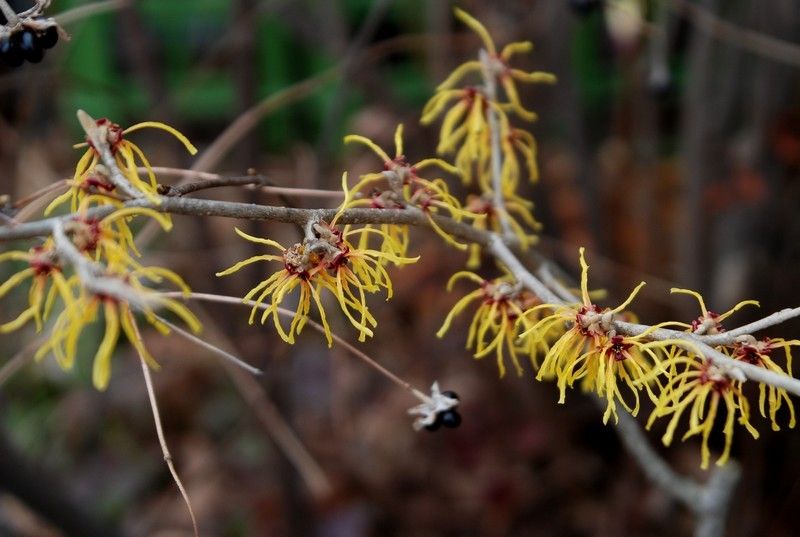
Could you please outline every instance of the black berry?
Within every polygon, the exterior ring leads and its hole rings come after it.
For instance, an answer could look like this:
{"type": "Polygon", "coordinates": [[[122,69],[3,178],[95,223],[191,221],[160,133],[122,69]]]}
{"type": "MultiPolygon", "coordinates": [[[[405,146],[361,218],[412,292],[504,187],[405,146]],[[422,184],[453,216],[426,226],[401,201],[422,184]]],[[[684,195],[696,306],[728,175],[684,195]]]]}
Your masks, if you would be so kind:
{"type": "Polygon", "coordinates": [[[462,420],[460,414],[456,410],[452,409],[440,414],[439,418],[441,419],[441,425],[448,428],[456,428],[460,425],[462,420]]]}
{"type": "Polygon", "coordinates": [[[11,38],[12,39],[4,39],[0,40],[0,58],[8,67],[18,67],[24,62],[24,57],[15,39],[11,38]]]}
{"type": "Polygon", "coordinates": [[[49,26],[38,34],[38,39],[39,43],[43,49],[49,49],[55,46],[58,41],[59,36],[58,31],[56,26],[49,26]]]}
{"type": "Polygon", "coordinates": [[[32,63],[38,63],[42,60],[44,53],[42,49],[37,41],[36,36],[32,30],[28,30],[26,29],[14,35],[12,38],[17,40],[24,59],[32,63]]]}
{"type": "Polygon", "coordinates": [[[453,399],[460,400],[460,399],[457,393],[453,391],[449,390],[447,391],[441,392],[441,394],[445,396],[453,399]]]}

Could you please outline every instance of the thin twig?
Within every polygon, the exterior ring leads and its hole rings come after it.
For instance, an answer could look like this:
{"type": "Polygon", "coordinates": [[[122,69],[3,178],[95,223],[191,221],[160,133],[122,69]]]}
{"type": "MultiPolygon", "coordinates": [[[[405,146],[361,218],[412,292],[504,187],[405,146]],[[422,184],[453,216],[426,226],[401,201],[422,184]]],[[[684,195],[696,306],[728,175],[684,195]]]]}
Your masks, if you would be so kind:
{"type": "Polygon", "coordinates": [[[12,205],[13,209],[18,210],[26,206],[32,202],[47,195],[64,189],[69,183],[69,179],[61,179],[26,196],[16,201],[12,205]]]}
{"type": "Polygon", "coordinates": [[[19,350],[15,355],[0,367],[0,386],[6,383],[5,382],[25,365],[33,356],[33,351],[46,341],[47,336],[39,336],[19,350]]]}
{"type": "MultiPolygon", "coordinates": [[[[230,176],[225,176],[218,174],[206,172],[201,172],[185,169],[162,167],[151,167],[152,171],[160,175],[199,179],[195,182],[182,182],[178,185],[163,185],[165,195],[169,196],[184,195],[188,193],[210,188],[233,186],[249,186],[257,189],[263,193],[299,197],[337,199],[344,198],[344,192],[340,190],[330,190],[272,186],[264,175],[230,176]]],[[[140,173],[146,169],[139,168],[140,173]]]]}
{"type": "Polygon", "coordinates": [[[752,30],[741,27],[723,20],[708,10],[702,7],[684,0],[664,0],[675,12],[684,16],[691,21],[693,25],[717,39],[767,58],[800,68],[800,45],[783,40],[752,30]]]}
{"type": "Polygon", "coordinates": [[[497,112],[491,104],[497,102],[497,80],[492,64],[493,59],[489,57],[488,51],[480,49],[480,59],[482,66],[483,85],[487,100],[490,104],[487,109],[487,113],[490,132],[491,152],[491,166],[493,197],[493,203],[496,215],[500,222],[503,235],[508,237],[514,235],[506,215],[502,184],[502,176],[503,156],[501,148],[501,137],[499,121],[497,112]]]}
{"type": "MultiPolygon", "coordinates": [[[[143,356],[139,355],[141,365],[155,424],[156,431],[164,459],[173,478],[188,509],[192,524],[195,537],[199,536],[197,521],[187,492],[175,468],[172,457],[165,438],[152,380],[149,368],[143,356]]],[[[135,320],[132,324],[137,338],[140,338],[139,330],[135,320]]]]}
{"type": "MultiPolygon", "coordinates": [[[[274,403],[268,396],[263,386],[254,377],[226,362],[222,364],[238,391],[251,408],[272,440],[297,471],[314,497],[320,500],[329,498],[333,488],[325,472],[283,417],[274,403]]],[[[228,346],[234,349],[235,345],[225,333],[217,329],[213,322],[204,322],[205,326],[212,331],[214,337],[221,340],[228,346]]],[[[198,309],[203,312],[202,305],[198,304],[198,309]]],[[[207,312],[204,317],[209,318],[207,312]]]]}
{"type": "MultiPolygon", "coordinates": [[[[648,479],[667,492],[691,510],[697,509],[701,502],[702,486],[691,478],[678,474],[670,466],[654,449],[636,419],[625,412],[620,412],[616,428],[619,438],[633,457],[648,479]]],[[[605,410],[606,403],[598,397],[594,397],[595,401],[600,408],[605,410]]]]}
{"type": "Polygon", "coordinates": [[[208,171],[216,167],[225,155],[268,114],[300,99],[304,98],[338,76],[340,72],[340,67],[336,66],[298,83],[289,86],[271,95],[243,113],[224,130],[194,163],[191,170],[200,171],[208,171]]]}
{"type": "Polygon", "coordinates": [[[223,187],[238,187],[245,186],[262,185],[266,179],[262,176],[249,176],[225,177],[219,177],[186,183],[175,186],[167,185],[159,185],[159,193],[169,197],[183,196],[187,194],[209,189],[223,187]]]}
{"type": "MultiPolygon", "coordinates": [[[[166,213],[200,216],[217,216],[248,220],[268,220],[303,225],[312,217],[318,216],[330,222],[337,213],[337,209],[307,209],[251,204],[194,198],[160,197],[158,205],[146,199],[129,200],[123,204],[127,207],[145,207],[166,213]]],[[[342,224],[378,224],[383,223],[406,224],[430,228],[430,223],[426,214],[415,208],[410,207],[402,209],[382,209],[360,208],[348,209],[339,217],[338,222],[342,224]]],[[[17,225],[13,227],[0,226],[0,242],[50,235],[55,222],[71,220],[75,215],[65,215],[17,225]]],[[[462,239],[484,245],[488,244],[489,234],[448,217],[432,214],[431,216],[438,226],[450,234],[462,239]]],[[[90,209],[81,214],[88,218],[102,218],[117,209],[108,205],[90,209]]]]}
{"type": "Polygon", "coordinates": [[[121,9],[129,4],[131,0],[106,0],[78,6],[55,15],[55,20],[61,25],[65,26],[73,23],[93,16],[121,9]]]}
{"type": "Polygon", "coordinates": [[[4,0],[0,0],[0,11],[3,15],[6,20],[8,25],[12,27],[17,25],[19,22],[19,17],[15,10],[4,0]]]}
{"type": "Polygon", "coordinates": [[[708,345],[724,345],[734,343],[735,339],[740,336],[752,334],[769,327],[783,323],[794,318],[800,317],[800,308],[787,308],[753,322],[719,334],[710,335],[694,336],[708,345]]]}
{"type": "MultiPolygon", "coordinates": [[[[362,360],[381,374],[402,388],[412,393],[418,398],[423,392],[387,369],[341,337],[332,332],[332,338],[355,356],[362,360]]],[[[163,292],[162,296],[174,298],[184,298],[239,305],[245,305],[262,309],[268,309],[270,305],[230,296],[192,292],[187,295],[177,292],[163,292]]],[[[324,335],[326,333],[324,327],[312,319],[308,319],[307,324],[324,335]]],[[[275,308],[281,316],[291,318],[295,316],[295,312],[279,307],[275,308]]]]}
{"type": "Polygon", "coordinates": [[[218,356],[243,369],[255,375],[263,375],[263,370],[249,364],[240,358],[202,339],[174,324],[160,316],[155,315],[155,318],[186,339],[210,351],[218,356]]]}

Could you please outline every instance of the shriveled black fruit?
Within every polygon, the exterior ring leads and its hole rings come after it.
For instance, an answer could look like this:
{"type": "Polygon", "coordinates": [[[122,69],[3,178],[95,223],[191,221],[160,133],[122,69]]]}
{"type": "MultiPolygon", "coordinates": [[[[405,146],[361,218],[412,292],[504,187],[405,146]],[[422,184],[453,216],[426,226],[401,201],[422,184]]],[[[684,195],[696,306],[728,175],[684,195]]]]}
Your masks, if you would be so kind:
{"type": "Polygon", "coordinates": [[[38,39],[39,43],[43,49],[49,49],[55,46],[58,41],[59,36],[57,28],[54,24],[54,26],[50,26],[45,29],[38,34],[38,39]]]}
{"type": "Polygon", "coordinates": [[[39,63],[42,59],[44,55],[44,51],[39,44],[33,31],[27,29],[12,35],[12,40],[16,39],[18,41],[19,47],[23,55],[24,59],[32,63],[39,63]]]}
{"type": "Polygon", "coordinates": [[[460,414],[456,410],[452,409],[440,414],[439,418],[441,421],[441,425],[448,428],[456,428],[460,425],[462,420],[460,414]]]}
{"type": "Polygon", "coordinates": [[[431,432],[434,432],[439,429],[442,423],[441,419],[441,415],[437,415],[436,418],[433,423],[425,426],[425,429],[431,432]]]}
{"type": "Polygon", "coordinates": [[[0,40],[0,58],[8,67],[19,67],[24,62],[24,56],[13,36],[11,39],[4,39],[0,40]]]}
{"type": "Polygon", "coordinates": [[[460,399],[457,393],[451,390],[448,390],[440,393],[445,396],[453,399],[460,400],[460,399]]]}

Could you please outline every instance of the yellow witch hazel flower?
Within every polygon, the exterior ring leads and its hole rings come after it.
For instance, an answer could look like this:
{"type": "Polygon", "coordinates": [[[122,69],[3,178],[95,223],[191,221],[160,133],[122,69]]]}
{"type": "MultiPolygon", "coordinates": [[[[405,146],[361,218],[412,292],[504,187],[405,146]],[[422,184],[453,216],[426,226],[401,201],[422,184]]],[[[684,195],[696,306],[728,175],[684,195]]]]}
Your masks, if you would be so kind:
{"type": "MultiPolygon", "coordinates": [[[[504,196],[504,208],[495,208],[494,195],[490,190],[479,196],[472,194],[467,197],[466,210],[485,217],[473,220],[472,227],[481,230],[491,230],[497,233],[503,233],[501,219],[505,220],[519,243],[520,249],[525,250],[538,241],[538,237],[529,231],[525,226],[535,231],[541,230],[542,225],[532,216],[533,203],[514,194],[504,196]]],[[[467,265],[469,269],[479,267],[481,246],[473,242],[469,247],[470,255],[467,265]]]]}
{"type": "MultiPolygon", "coordinates": [[[[759,341],[752,335],[747,334],[735,338],[732,345],[717,346],[717,349],[737,360],[768,369],[781,375],[791,375],[791,346],[800,345],[800,340],[786,340],[779,338],[765,338],[759,341]],[[784,349],[786,360],[786,369],[783,368],[770,357],[776,349],[784,349]]],[[[745,306],[752,305],[758,306],[759,302],[752,300],[742,301],[726,312],[719,314],[707,309],[704,299],[698,292],[687,289],[673,288],[670,292],[690,295],[697,299],[702,313],[691,324],[676,322],[670,324],[680,326],[697,335],[717,335],[725,332],[722,322],[735,312],[745,306]]],[[[759,383],[759,412],[766,419],[768,407],[772,429],[776,431],[780,430],[777,420],[777,414],[785,401],[789,414],[789,427],[793,428],[796,424],[795,410],[788,392],[784,389],[759,383]]],[[[741,381],[734,380],[737,390],[741,390],[741,381]]]]}
{"type": "Polygon", "coordinates": [[[689,428],[683,436],[682,441],[694,435],[701,435],[701,468],[706,469],[709,463],[710,453],[708,442],[722,402],[726,415],[723,431],[725,441],[724,450],[715,464],[722,465],[728,461],[734,432],[735,416],[739,415],[739,422],[756,439],[759,435],[749,422],[749,405],[741,390],[741,383],[737,384],[724,369],[715,365],[712,360],[704,360],[693,353],[688,354],[680,352],[671,356],[670,360],[675,367],[684,366],[679,372],[673,374],[657,399],[656,404],[647,424],[648,431],[657,417],[672,416],[662,439],[663,443],[668,446],[671,444],[677,424],[685,411],[689,409],[689,428]]]}
{"type": "Polygon", "coordinates": [[[512,111],[524,119],[529,121],[533,121],[537,118],[535,113],[526,109],[521,105],[515,85],[515,81],[526,83],[555,83],[556,79],[552,73],[536,71],[530,73],[510,67],[509,62],[514,55],[521,53],[528,53],[533,49],[533,45],[530,41],[514,42],[506,45],[499,54],[488,31],[478,20],[459,8],[454,8],[455,15],[479,36],[484,46],[485,61],[475,60],[466,62],[457,68],[436,90],[442,91],[453,87],[466,75],[473,72],[480,72],[487,69],[491,70],[490,74],[497,77],[506,93],[508,103],[503,107],[512,111]]]}
{"type": "MultiPolygon", "coordinates": [[[[384,166],[383,171],[363,175],[358,183],[348,191],[346,187],[347,197],[343,209],[361,203],[355,195],[368,186],[377,187],[376,183],[385,183],[390,193],[384,200],[400,206],[415,206],[423,211],[433,229],[448,243],[462,250],[467,249],[467,245],[457,241],[437,224],[432,215],[442,210],[457,222],[466,217],[476,219],[475,215],[463,209],[458,199],[451,195],[445,181],[439,178],[431,180],[420,177],[418,172],[433,165],[455,175],[459,174],[458,169],[444,161],[436,158],[430,158],[411,164],[403,153],[403,125],[399,124],[395,132],[395,157],[391,157],[370,139],[359,135],[349,135],[345,137],[345,143],[356,142],[365,145],[383,160],[384,166]]],[[[381,191],[371,197],[378,197],[381,191]]]]}
{"type": "MultiPolygon", "coordinates": [[[[470,88],[438,91],[425,106],[421,120],[424,125],[432,123],[439,115],[446,105],[454,99],[458,99],[455,105],[446,114],[440,130],[437,153],[441,155],[455,154],[455,164],[465,185],[472,184],[476,175],[474,168],[485,171],[490,164],[491,152],[490,130],[486,110],[490,104],[481,88],[469,87],[470,88]]],[[[481,179],[481,187],[487,182],[478,174],[481,179]]]]}
{"type": "Polygon", "coordinates": [[[308,320],[312,299],[317,307],[328,344],[332,346],[332,336],[320,295],[324,288],[335,296],[342,311],[350,322],[359,331],[359,341],[364,341],[367,336],[372,337],[377,321],[369,311],[366,301],[366,294],[386,290],[388,300],[392,295],[392,285],[385,263],[404,264],[415,262],[418,258],[407,258],[385,251],[355,248],[348,238],[363,233],[384,234],[378,229],[349,229],[343,232],[333,223],[318,222],[309,227],[311,233],[301,242],[286,248],[275,241],[252,236],[236,229],[237,234],[248,241],[272,247],[280,251],[280,255],[272,254],[257,255],[239,262],[216,274],[220,276],[229,275],[252,263],[260,261],[277,261],[283,263],[284,268],[258,284],[246,294],[243,300],[255,302],[248,322],[252,324],[260,305],[270,298],[270,306],[262,311],[261,320],[262,325],[271,315],[277,331],[281,338],[288,343],[294,343],[296,335],[300,333],[308,320]],[[288,294],[299,287],[300,291],[299,301],[288,331],[284,330],[279,318],[279,308],[288,294]]]}
{"type": "Polygon", "coordinates": [[[424,125],[433,122],[451,103],[456,102],[445,115],[440,132],[440,142],[436,152],[443,154],[456,153],[455,165],[462,171],[464,182],[469,184],[476,174],[484,188],[489,186],[491,152],[490,131],[487,113],[490,107],[497,113],[500,123],[501,147],[504,155],[503,178],[504,188],[514,191],[519,177],[519,168],[516,151],[523,156],[531,182],[538,180],[538,169],[536,165],[536,143],[532,136],[523,130],[510,128],[506,112],[514,113],[527,121],[535,121],[536,114],[522,106],[514,82],[533,83],[554,83],[557,79],[550,73],[536,71],[530,73],[510,67],[509,62],[514,55],[531,51],[533,46],[529,41],[509,43],[499,54],[486,28],[477,20],[462,10],[454,8],[455,15],[480,37],[484,45],[479,59],[466,62],[460,66],[443,82],[437,87],[437,92],[424,107],[421,121],[424,125]],[[473,73],[479,73],[485,78],[491,77],[499,81],[506,94],[507,103],[495,102],[483,86],[455,87],[464,77],[473,73]],[[477,172],[473,172],[473,166],[477,167],[477,172]]]}
{"type": "Polygon", "coordinates": [[[28,295],[28,307],[12,320],[0,325],[0,333],[6,333],[19,329],[33,318],[37,331],[41,331],[43,323],[48,317],[58,297],[68,306],[72,301],[73,295],[67,280],[63,274],[58,255],[54,247],[52,239],[47,239],[43,244],[32,248],[27,251],[11,251],[0,253],[0,262],[7,261],[15,261],[26,262],[28,266],[13,275],[0,285],[0,299],[30,278],[32,283],[28,295]]]}
{"type": "MultiPolygon", "coordinates": [[[[163,130],[171,134],[181,142],[190,154],[194,155],[198,151],[184,135],[172,127],[160,122],[148,121],[139,123],[125,129],[105,118],[96,120],[96,127],[108,143],[117,165],[133,188],[153,202],[158,203],[157,181],[149,161],[139,147],[125,138],[124,136],[144,128],[153,128],[163,130]],[[138,166],[145,167],[149,180],[145,181],[139,177],[138,166]]],[[[109,171],[101,164],[98,152],[89,139],[75,148],[88,146],[87,150],[79,160],[74,173],[70,188],[67,192],[53,200],[45,211],[46,215],[69,200],[71,212],[75,212],[84,196],[95,194],[110,196],[117,195],[114,184],[109,180],[109,171]]]]}
{"type": "Polygon", "coordinates": [[[97,321],[99,312],[102,308],[105,326],[103,336],[93,359],[93,384],[99,390],[106,390],[111,373],[111,360],[121,331],[151,367],[158,368],[158,364],[148,352],[136,326],[134,311],[141,311],[149,324],[165,335],[171,330],[155,316],[155,309],[165,309],[175,314],[195,333],[200,332],[200,322],[189,309],[178,301],[163,296],[143,284],[143,280],[159,283],[166,280],[172,283],[188,295],[190,290],[183,280],[172,271],[159,267],[143,267],[131,270],[126,267],[108,266],[108,272],[101,277],[108,279],[117,279],[121,287],[127,289],[135,299],[135,303],[120,296],[103,295],[86,290],[76,275],[69,279],[70,286],[78,288],[77,298],[69,302],[55,320],[50,337],[35,355],[37,361],[52,351],[62,369],[71,369],[75,361],[79,339],[86,328],[97,321]]]}
{"type": "Polygon", "coordinates": [[[448,314],[436,337],[443,337],[451,326],[453,319],[471,304],[479,300],[480,303],[470,323],[466,345],[468,349],[474,349],[474,358],[480,359],[495,351],[501,379],[506,374],[505,353],[507,352],[518,375],[522,376],[523,370],[519,358],[520,354],[529,356],[534,368],[538,366],[537,353],[547,351],[547,342],[531,339],[518,341],[520,327],[527,328],[531,322],[526,319],[519,323],[523,312],[539,302],[537,297],[525,289],[509,274],[493,280],[486,280],[474,273],[462,270],[451,277],[447,286],[449,291],[458,280],[467,279],[479,285],[479,288],[467,294],[459,300],[448,314]]]}
{"type": "Polygon", "coordinates": [[[77,249],[95,261],[102,261],[108,264],[133,268],[141,268],[140,264],[130,255],[129,251],[139,258],[140,254],[136,248],[133,234],[128,224],[134,216],[145,216],[153,219],[166,231],[171,230],[172,224],[168,216],[148,208],[136,207],[124,207],[121,202],[106,200],[96,195],[90,195],[83,198],[74,218],[66,223],[66,231],[77,249]],[[87,210],[95,203],[102,205],[115,205],[119,208],[107,216],[100,218],[87,216],[87,210]]]}
{"type": "Polygon", "coordinates": [[[721,314],[708,310],[703,298],[698,292],[687,289],[677,288],[673,288],[669,291],[673,294],[686,294],[694,297],[697,299],[701,309],[701,315],[689,324],[678,322],[671,322],[669,324],[685,328],[697,335],[711,335],[718,334],[724,331],[721,322],[743,307],[750,305],[759,306],[759,302],[754,300],[745,300],[738,303],[731,309],[721,314]]]}
{"type": "Polygon", "coordinates": [[[614,328],[614,321],[628,307],[645,283],[640,283],[622,304],[615,308],[601,308],[592,302],[588,288],[588,266],[584,257],[584,247],[580,249],[582,303],[568,305],[552,304],[541,304],[530,309],[518,320],[523,324],[529,316],[541,316],[540,320],[520,334],[520,338],[541,341],[555,328],[567,324],[572,325],[549,349],[537,376],[538,380],[555,378],[560,392],[559,403],[565,403],[566,389],[573,386],[575,381],[581,380],[583,390],[592,391],[608,401],[603,418],[605,424],[612,415],[617,420],[617,401],[632,415],[637,415],[640,406],[639,391],[644,388],[652,400],[656,398],[648,383],[654,378],[655,365],[661,360],[656,352],[667,347],[669,342],[646,342],[647,332],[635,337],[618,335],[614,328]],[[628,387],[634,398],[633,406],[627,403],[620,389],[621,383],[628,387]],[[542,310],[552,312],[544,315],[542,310]]]}
{"type": "MultiPolygon", "coordinates": [[[[751,335],[738,336],[733,347],[725,347],[722,351],[731,355],[734,359],[742,361],[768,369],[776,373],[791,376],[791,347],[800,345],[800,340],[787,340],[780,338],[765,338],[758,340],[751,335]],[[785,370],[773,360],[771,356],[774,350],[784,348],[786,359],[786,366],[785,370]]],[[[767,417],[766,406],[769,410],[769,417],[773,431],[779,431],[780,427],[777,422],[777,414],[785,401],[789,414],[789,428],[794,428],[796,424],[795,409],[791,398],[786,389],[759,383],[759,411],[763,417],[767,417]]],[[[741,381],[738,388],[741,389],[741,381]]]]}

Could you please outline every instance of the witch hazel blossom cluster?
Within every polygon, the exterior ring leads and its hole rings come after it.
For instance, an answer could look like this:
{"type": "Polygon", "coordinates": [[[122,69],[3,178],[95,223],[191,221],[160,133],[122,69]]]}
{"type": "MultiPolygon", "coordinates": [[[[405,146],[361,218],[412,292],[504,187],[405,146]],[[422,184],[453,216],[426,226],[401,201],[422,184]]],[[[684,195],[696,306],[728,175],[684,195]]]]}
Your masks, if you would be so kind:
{"type": "MultiPolygon", "coordinates": [[[[527,289],[502,265],[503,277],[488,279],[475,272],[459,272],[449,281],[448,290],[459,280],[468,280],[479,286],[456,302],[437,335],[443,338],[459,314],[475,306],[467,337],[467,346],[478,360],[494,353],[501,377],[505,375],[509,361],[518,375],[524,375],[523,356],[540,381],[555,381],[559,389],[559,403],[565,403],[567,390],[578,384],[583,391],[594,392],[607,403],[602,421],[617,420],[620,410],[637,416],[643,394],[654,406],[647,428],[661,418],[670,418],[662,441],[669,446],[685,410],[689,415],[689,424],[682,438],[701,436],[701,467],[707,468],[710,458],[709,440],[718,414],[727,413],[721,430],[726,442],[716,464],[728,461],[736,422],[757,438],[740,372],[726,365],[719,364],[685,339],[657,339],[653,336],[659,328],[681,329],[699,336],[723,333],[722,322],[741,307],[758,303],[747,299],[721,315],[707,310],[699,293],[675,288],[672,292],[694,295],[701,305],[701,315],[691,323],[664,322],[632,335],[617,330],[617,322],[637,319],[629,309],[645,282],[636,287],[622,304],[614,308],[598,306],[588,288],[588,267],[582,247],[579,253],[581,269],[580,300],[547,301],[527,289]]],[[[478,186],[464,207],[485,217],[474,220],[472,225],[507,235],[510,230],[521,250],[534,246],[540,226],[531,213],[532,203],[518,194],[523,169],[532,183],[540,179],[536,163],[536,142],[531,134],[510,124],[513,116],[532,122],[537,116],[521,104],[515,83],[555,83],[554,76],[541,72],[525,73],[509,65],[514,55],[532,50],[529,42],[510,43],[499,53],[484,25],[458,8],[455,15],[478,35],[484,45],[477,58],[458,67],[439,87],[423,112],[423,123],[428,124],[443,116],[438,153],[453,156],[464,184],[478,186]],[[478,82],[456,88],[469,75],[477,75],[478,82]],[[506,100],[497,97],[501,87],[506,100]]],[[[791,377],[791,348],[800,341],[767,338],[759,340],[748,334],[713,348],[726,356],[791,377]]],[[[781,409],[788,413],[788,427],[795,427],[795,410],[786,389],[761,383],[759,389],[758,411],[777,431],[781,409]]],[[[474,244],[467,265],[471,270],[480,266],[480,248],[474,244]]]]}
{"type": "MultiPolygon", "coordinates": [[[[459,66],[439,87],[423,111],[422,122],[427,125],[442,117],[437,156],[416,160],[406,157],[402,124],[396,128],[394,156],[367,138],[353,133],[344,142],[365,146],[381,159],[382,168],[364,175],[351,187],[344,173],[342,185],[345,198],[332,222],[312,221],[305,239],[289,247],[238,232],[245,239],[277,249],[278,253],[253,256],[217,274],[227,275],[256,260],[283,263],[283,269],[266,278],[243,298],[254,302],[250,322],[263,302],[270,303],[260,316],[262,323],[271,317],[280,337],[292,344],[315,307],[330,345],[331,337],[322,295],[329,292],[362,341],[374,335],[378,320],[371,314],[366,296],[382,290],[391,297],[390,269],[419,260],[408,256],[410,245],[407,226],[393,223],[339,226],[336,221],[346,210],[358,208],[419,211],[448,246],[468,251],[467,270],[456,273],[446,287],[452,291],[464,280],[475,286],[457,301],[436,335],[444,338],[464,312],[473,310],[465,344],[477,360],[493,354],[502,378],[510,367],[520,376],[531,369],[540,381],[554,381],[559,389],[559,403],[566,403],[566,392],[577,384],[583,391],[593,392],[605,401],[604,423],[618,421],[620,411],[636,416],[642,407],[642,396],[654,405],[648,428],[660,418],[669,418],[663,441],[669,446],[685,410],[690,420],[682,438],[701,437],[701,467],[707,467],[710,459],[709,439],[719,413],[727,413],[721,430],[726,440],[718,465],[727,462],[736,422],[756,437],[741,375],[728,365],[718,364],[689,340],[653,337],[660,328],[684,330],[698,336],[722,333],[722,322],[736,310],[754,301],[745,301],[719,316],[708,310],[697,292],[677,289],[672,291],[697,296],[702,314],[691,323],[664,322],[630,335],[618,329],[620,323],[637,319],[631,308],[644,283],[637,286],[623,303],[613,308],[598,305],[588,285],[588,269],[583,248],[578,252],[581,269],[579,298],[570,299],[572,292],[559,284],[561,301],[540,297],[501,264],[499,276],[483,276],[477,271],[483,259],[480,245],[463,242],[437,224],[440,216],[500,234],[523,250],[534,247],[540,225],[532,214],[533,203],[520,194],[523,176],[533,184],[539,180],[534,136],[511,123],[513,118],[532,122],[537,116],[519,102],[517,83],[554,83],[554,76],[541,72],[526,73],[510,66],[514,56],[532,50],[530,42],[511,43],[499,52],[484,26],[464,11],[455,9],[456,16],[479,35],[483,46],[476,59],[459,66]],[[277,313],[290,292],[298,288],[299,302],[287,331],[277,313]],[[460,181],[469,191],[463,201],[453,194],[448,180],[460,181]],[[435,168],[445,175],[430,173],[435,168]]],[[[791,349],[798,340],[757,339],[749,335],[714,349],[728,357],[787,376],[791,375],[791,349]]],[[[789,412],[789,428],[795,425],[793,402],[785,389],[761,384],[758,411],[778,429],[780,409],[789,412]]],[[[415,410],[424,416],[415,428],[426,429],[438,420],[436,388],[415,410]]]]}
{"type": "MultiPolygon", "coordinates": [[[[457,297],[436,335],[444,339],[466,318],[466,347],[477,360],[492,355],[502,378],[508,371],[555,383],[562,404],[573,387],[598,395],[604,402],[603,423],[617,423],[624,412],[636,416],[649,401],[653,408],[646,427],[665,422],[664,444],[669,445],[680,429],[682,439],[700,437],[701,467],[710,465],[712,433],[719,429],[725,441],[717,465],[728,461],[737,424],[757,438],[757,413],[775,430],[797,424],[791,393],[779,384],[759,383],[757,403],[750,403],[742,372],[730,363],[762,369],[781,379],[792,377],[792,350],[800,341],[738,333],[724,342],[705,345],[703,338],[722,336],[730,316],[755,301],[743,301],[722,314],[709,310],[699,292],[673,288],[673,294],[694,296],[701,310],[695,320],[661,322],[634,332],[623,329],[637,318],[632,310],[644,281],[617,307],[604,306],[588,285],[589,268],[583,247],[579,250],[580,284],[574,291],[562,282],[531,285],[507,258],[501,264],[493,240],[513,246],[522,254],[536,247],[540,225],[522,188],[539,182],[536,138],[516,123],[535,121],[536,114],[521,104],[519,84],[553,84],[556,77],[542,71],[526,72],[512,66],[516,57],[533,49],[531,42],[516,42],[499,49],[482,23],[458,8],[455,16],[478,35],[483,46],[476,57],[453,70],[425,106],[420,120],[425,126],[441,121],[436,154],[415,159],[405,144],[403,124],[394,130],[394,150],[389,152],[365,136],[350,133],[343,141],[377,156],[373,170],[352,181],[342,173],[342,204],[328,212],[311,211],[303,222],[303,238],[288,244],[233,228],[232,233],[262,250],[215,273],[224,278],[253,265],[263,271],[257,282],[239,296],[251,309],[248,323],[265,325],[289,345],[295,343],[308,326],[316,326],[330,347],[336,339],[329,319],[339,314],[361,343],[377,335],[379,320],[369,306],[375,295],[392,299],[394,278],[403,277],[403,267],[421,261],[414,253],[407,224],[378,219],[347,220],[347,213],[376,214],[390,210],[413,214],[459,256],[464,251],[464,268],[450,278],[446,290],[457,297]],[[453,231],[462,228],[490,239],[478,244],[453,231]],[[665,328],[675,337],[656,337],[665,328]]],[[[196,333],[202,328],[196,316],[180,301],[161,292],[167,284],[185,298],[192,293],[181,277],[170,269],[144,265],[134,239],[139,221],[154,222],[166,232],[172,228],[161,188],[146,154],[129,138],[142,128],[156,128],[173,136],[192,155],[198,150],[179,132],[159,122],[144,122],[125,129],[108,119],[93,120],[85,113],[78,115],[88,135],[68,189],[48,206],[44,214],[69,209],[52,232],[31,248],[0,253],[1,263],[17,263],[21,268],[0,285],[0,299],[19,286],[29,285],[26,307],[9,318],[0,319],[0,334],[18,330],[30,324],[48,337],[36,354],[39,359],[51,354],[67,370],[78,360],[78,343],[94,324],[102,324],[93,359],[93,385],[102,390],[110,384],[112,358],[124,334],[150,369],[159,366],[147,350],[138,326],[149,326],[166,335],[172,328],[156,312],[165,311],[196,333]]],[[[434,383],[428,395],[393,377],[421,402],[411,410],[416,430],[436,430],[460,425],[459,396],[434,383]]]]}
{"type": "Polygon", "coordinates": [[[0,254],[0,261],[18,261],[28,265],[0,286],[0,298],[27,280],[31,280],[27,307],[14,319],[0,325],[0,333],[21,329],[32,319],[38,332],[49,330],[48,336],[34,355],[40,360],[51,353],[63,368],[69,370],[75,365],[80,337],[92,326],[102,323],[102,335],[93,359],[93,383],[97,389],[106,390],[111,376],[111,363],[120,335],[124,334],[151,367],[157,368],[158,364],[147,350],[137,326],[137,314],[163,335],[171,331],[154,313],[159,309],[170,311],[195,332],[200,331],[200,323],[191,311],[178,301],[161,296],[156,287],[167,282],[188,294],[189,288],[178,274],[166,268],[142,265],[134,241],[133,221],[142,219],[155,221],[165,232],[173,227],[169,216],[147,207],[127,207],[125,201],[138,197],[158,202],[156,179],[149,162],[140,148],[126,138],[127,134],[146,127],[160,128],[176,136],[193,154],[196,150],[183,135],[166,125],[156,122],[141,123],[125,129],[107,119],[91,120],[86,113],[80,113],[81,120],[90,122],[93,133],[109,147],[122,176],[114,179],[90,138],[75,147],[87,147],[77,166],[67,191],[52,202],[45,210],[45,216],[68,204],[71,213],[50,236],[27,251],[11,251],[0,254]],[[138,171],[139,164],[147,170],[148,181],[141,181],[138,171]],[[104,216],[96,216],[97,210],[106,212],[104,216]]]}

